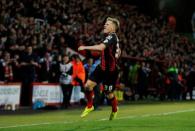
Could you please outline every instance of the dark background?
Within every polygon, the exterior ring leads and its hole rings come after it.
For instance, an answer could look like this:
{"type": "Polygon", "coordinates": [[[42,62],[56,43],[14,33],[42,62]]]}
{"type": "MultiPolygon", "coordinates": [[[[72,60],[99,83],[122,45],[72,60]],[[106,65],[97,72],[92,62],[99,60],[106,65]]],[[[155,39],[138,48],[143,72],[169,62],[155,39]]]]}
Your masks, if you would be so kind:
{"type": "Polygon", "coordinates": [[[120,4],[122,2],[125,4],[132,4],[137,6],[140,11],[140,12],[144,13],[153,17],[157,17],[159,16],[161,11],[163,10],[167,12],[168,15],[173,15],[176,17],[177,23],[176,30],[179,32],[187,33],[192,31],[191,28],[191,19],[192,15],[195,10],[195,0],[122,0],[122,1],[120,0],[120,4]]]}

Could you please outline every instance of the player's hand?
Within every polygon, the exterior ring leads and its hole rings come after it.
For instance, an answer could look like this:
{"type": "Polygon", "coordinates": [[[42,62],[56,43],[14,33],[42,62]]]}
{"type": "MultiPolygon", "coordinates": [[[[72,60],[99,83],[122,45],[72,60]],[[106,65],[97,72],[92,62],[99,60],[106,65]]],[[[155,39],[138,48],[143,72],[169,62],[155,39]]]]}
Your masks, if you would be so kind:
{"type": "Polygon", "coordinates": [[[85,47],[84,46],[80,46],[78,49],[78,51],[85,50],[85,47]]]}

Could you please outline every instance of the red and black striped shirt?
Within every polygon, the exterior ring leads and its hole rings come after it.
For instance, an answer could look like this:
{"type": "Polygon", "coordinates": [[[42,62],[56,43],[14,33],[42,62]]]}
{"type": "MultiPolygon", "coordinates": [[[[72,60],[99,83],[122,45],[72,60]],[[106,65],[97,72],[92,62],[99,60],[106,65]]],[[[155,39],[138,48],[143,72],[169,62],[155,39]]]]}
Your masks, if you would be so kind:
{"type": "Polygon", "coordinates": [[[115,57],[118,49],[119,47],[119,40],[116,34],[117,33],[110,33],[110,35],[109,33],[105,39],[104,39],[103,43],[104,43],[106,47],[104,51],[102,51],[101,58],[101,67],[103,71],[113,71],[117,68],[116,67],[117,58],[115,57]]]}

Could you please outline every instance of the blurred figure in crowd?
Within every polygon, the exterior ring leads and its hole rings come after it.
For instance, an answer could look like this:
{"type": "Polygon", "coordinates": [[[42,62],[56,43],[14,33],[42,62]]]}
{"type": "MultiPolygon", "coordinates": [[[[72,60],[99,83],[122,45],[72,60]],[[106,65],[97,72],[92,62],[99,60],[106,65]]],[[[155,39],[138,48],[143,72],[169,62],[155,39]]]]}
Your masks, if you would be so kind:
{"type": "Polygon", "coordinates": [[[81,88],[83,88],[83,85],[85,81],[85,71],[84,66],[80,59],[78,55],[77,56],[76,54],[72,56],[72,63],[73,69],[72,80],[73,90],[72,88],[72,93],[70,101],[70,103],[75,104],[80,103],[80,100],[82,96],[81,97],[82,92],[81,94],[81,88]]]}
{"type": "Polygon", "coordinates": [[[20,62],[21,74],[22,85],[21,104],[24,106],[29,106],[31,104],[31,100],[32,90],[31,91],[32,81],[33,83],[36,79],[36,69],[39,65],[38,63],[38,59],[36,55],[35,55],[33,51],[32,46],[28,46],[27,45],[26,50],[21,56],[20,62]]]}
{"type": "Polygon", "coordinates": [[[72,83],[71,85],[72,79],[72,72],[73,74],[72,64],[70,60],[68,55],[63,55],[62,58],[62,62],[60,64],[60,71],[61,73],[59,81],[60,83],[63,94],[63,99],[62,108],[68,108],[68,107],[70,104],[70,99],[72,92],[72,83]]]}

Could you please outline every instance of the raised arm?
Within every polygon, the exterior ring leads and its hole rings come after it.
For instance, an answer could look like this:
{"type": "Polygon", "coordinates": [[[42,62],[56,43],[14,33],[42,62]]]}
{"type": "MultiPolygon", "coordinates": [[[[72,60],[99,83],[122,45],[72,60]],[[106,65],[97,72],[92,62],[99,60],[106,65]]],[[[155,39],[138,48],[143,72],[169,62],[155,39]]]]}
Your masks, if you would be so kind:
{"type": "Polygon", "coordinates": [[[78,49],[78,51],[85,50],[91,50],[102,51],[106,48],[105,44],[101,43],[100,44],[91,46],[80,46],[78,49]]]}

